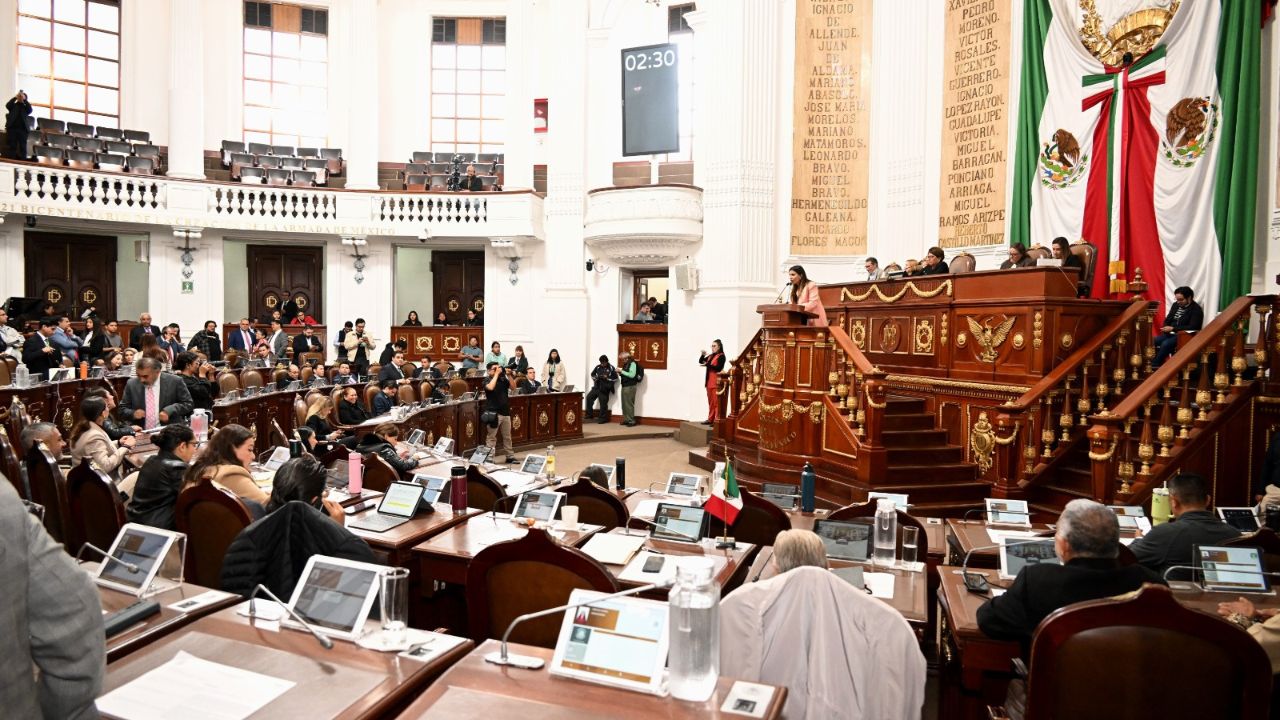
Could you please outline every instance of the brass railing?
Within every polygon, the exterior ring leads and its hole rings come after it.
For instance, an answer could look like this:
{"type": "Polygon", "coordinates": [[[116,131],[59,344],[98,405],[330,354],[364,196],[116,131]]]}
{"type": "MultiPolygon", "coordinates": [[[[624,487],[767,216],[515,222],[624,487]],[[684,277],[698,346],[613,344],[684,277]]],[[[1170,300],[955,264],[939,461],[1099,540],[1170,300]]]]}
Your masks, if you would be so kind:
{"type": "Polygon", "coordinates": [[[757,330],[738,357],[731,361],[732,366],[728,373],[730,377],[730,401],[732,408],[727,417],[738,418],[750,403],[758,397],[762,380],[761,373],[761,361],[764,346],[762,330],[757,330]]]}
{"type": "Polygon", "coordinates": [[[884,442],[882,438],[884,410],[887,406],[887,390],[886,373],[875,365],[861,352],[842,328],[831,325],[828,330],[836,346],[836,352],[832,354],[828,376],[830,401],[839,409],[842,417],[850,424],[859,443],[870,448],[880,448],[884,442]]]}

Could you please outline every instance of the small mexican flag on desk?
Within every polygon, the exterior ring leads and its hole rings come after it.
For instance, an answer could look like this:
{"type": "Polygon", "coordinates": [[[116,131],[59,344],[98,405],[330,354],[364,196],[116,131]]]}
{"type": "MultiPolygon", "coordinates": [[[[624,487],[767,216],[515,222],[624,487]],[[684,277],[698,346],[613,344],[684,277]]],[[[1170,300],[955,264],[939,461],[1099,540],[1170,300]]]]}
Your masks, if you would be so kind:
{"type": "Polygon", "coordinates": [[[727,463],[717,463],[713,471],[714,484],[712,492],[704,507],[710,514],[729,525],[733,524],[743,504],[732,466],[731,461],[727,463]]]}

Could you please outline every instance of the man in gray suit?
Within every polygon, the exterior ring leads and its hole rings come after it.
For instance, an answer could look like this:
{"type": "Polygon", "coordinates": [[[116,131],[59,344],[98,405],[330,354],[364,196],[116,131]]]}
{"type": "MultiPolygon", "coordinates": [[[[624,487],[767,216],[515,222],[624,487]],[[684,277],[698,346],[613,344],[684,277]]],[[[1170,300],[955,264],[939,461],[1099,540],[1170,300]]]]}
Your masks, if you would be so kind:
{"type": "Polygon", "coordinates": [[[0,607],[6,608],[0,618],[0,715],[16,718],[98,718],[94,700],[101,692],[105,670],[105,637],[99,595],[90,576],[75,563],[27,511],[9,481],[0,479],[0,579],[0,607]]]}
{"type": "Polygon", "coordinates": [[[127,382],[119,407],[119,416],[129,421],[138,421],[146,429],[177,421],[183,421],[190,417],[194,406],[190,394],[182,380],[175,375],[163,373],[160,363],[152,358],[140,358],[136,364],[136,376],[127,382]]]}
{"type": "Polygon", "coordinates": [[[271,325],[271,333],[268,339],[274,361],[278,361],[284,358],[289,341],[287,334],[283,331],[281,322],[278,320],[272,320],[271,325]]]}

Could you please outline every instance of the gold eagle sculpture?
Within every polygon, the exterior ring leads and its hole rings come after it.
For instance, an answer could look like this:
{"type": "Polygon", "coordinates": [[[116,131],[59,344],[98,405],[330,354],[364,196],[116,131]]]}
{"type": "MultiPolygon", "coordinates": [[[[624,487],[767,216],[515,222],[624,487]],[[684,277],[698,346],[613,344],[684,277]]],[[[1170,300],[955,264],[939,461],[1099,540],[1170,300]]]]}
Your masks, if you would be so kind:
{"type": "Polygon", "coordinates": [[[1010,316],[993,328],[981,324],[972,317],[967,317],[968,326],[975,340],[982,349],[978,356],[982,362],[994,363],[998,356],[997,348],[1001,346],[1007,338],[1016,318],[1010,316]]]}

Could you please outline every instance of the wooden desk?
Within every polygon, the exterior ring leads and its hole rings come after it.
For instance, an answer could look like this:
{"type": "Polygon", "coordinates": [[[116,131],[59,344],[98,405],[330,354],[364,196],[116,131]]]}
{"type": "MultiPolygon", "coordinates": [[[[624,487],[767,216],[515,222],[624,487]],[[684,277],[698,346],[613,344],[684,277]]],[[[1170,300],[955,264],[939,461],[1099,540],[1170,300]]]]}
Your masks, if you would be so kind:
{"type": "MultiPolygon", "coordinates": [[[[224,599],[188,612],[173,611],[168,606],[203,593],[210,589],[194,584],[184,583],[175,588],[158,594],[148,599],[157,601],[161,607],[160,612],[108,639],[106,644],[108,664],[113,662],[205,616],[240,602],[240,596],[232,594],[224,599]]],[[[135,603],[139,598],[117,590],[98,586],[102,609],[108,613],[115,612],[135,603]]]]}
{"type": "MultiPolygon", "coordinates": [[[[713,544],[676,542],[650,538],[646,540],[642,550],[654,550],[663,555],[676,558],[686,556],[723,557],[726,561],[713,580],[720,586],[722,597],[741,584],[750,574],[747,570],[750,561],[757,553],[757,546],[749,543],[738,543],[735,549],[716,549],[713,544]]],[[[644,592],[640,596],[664,601],[668,598],[669,589],[644,592]]],[[[606,568],[617,578],[623,571],[626,565],[605,564],[606,568]]],[[[644,584],[630,580],[623,580],[619,578],[618,582],[621,589],[639,587],[644,584]]],[[[628,535],[625,528],[614,528],[609,534],[628,535]]],[[[630,534],[637,535],[641,533],[634,530],[630,534]]]]}
{"type": "MultiPolygon", "coordinates": [[[[527,720],[548,720],[566,718],[585,720],[619,719],[632,720],[699,718],[740,718],[745,716],[720,714],[719,709],[735,680],[721,677],[712,698],[703,703],[693,703],[618,689],[551,675],[546,668],[534,671],[498,666],[485,662],[483,656],[500,648],[500,642],[489,640],[477,647],[447,672],[398,717],[402,720],[429,720],[463,717],[520,718],[527,720]]],[[[787,688],[777,687],[764,718],[780,718],[786,699],[787,688]]],[[[522,645],[510,645],[510,652],[539,657],[550,662],[552,650],[522,645]]]]}
{"type": "Polygon", "coordinates": [[[324,650],[309,633],[273,628],[276,623],[256,622],[237,614],[231,607],[199,620],[123,659],[109,664],[103,690],[109,692],[172,659],[179,650],[201,658],[293,681],[297,684],[259,712],[264,717],[295,718],[382,718],[401,710],[428,684],[469,652],[474,644],[468,640],[430,663],[399,658],[393,653],[381,653],[361,648],[350,642],[336,640],[331,650],[324,650]]]}
{"type": "MultiPolygon", "coordinates": [[[[939,717],[986,718],[985,704],[1003,704],[1008,681],[1011,677],[1011,661],[1021,653],[1019,643],[995,640],[982,633],[976,619],[977,610],[990,598],[966,591],[959,567],[942,565],[939,569],[940,583],[938,595],[939,634],[938,641],[943,664],[951,667],[943,673],[942,694],[939,708],[953,712],[939,717]]],[[[1238,599],[1236,594],[1204,592],[1181,583],[1174,583],[1174,598],[1186,606],[1216,616],[1218,602],[1238,599]]],[[[995,569],[973,569],[971,562],[970,570],[984,575],[993,587],[1006,588],[1012,582],[1000,580],[995,569]]],[[[1280,608],[1280,597],[1259,595],[1250,599],[1260,608],[1280,608]]]]}
{"type": "MultiPolygon", "coordinates": [[[[892,598],[879,598],[900,613],[908,622],[915,626],[918,634],[929,621],[929,585],[927,568],[915,571],[899,567],[887,568],[874,567],[871,563],[862,563],[832,558],[827,561],[832,569],[859,566],[867,572],[888,573],[894,576],[894,594],[892,598]]],[[[777,575],[772,565],[772,547],[766,547],[761,550],[747,572],[746,578],[764,580],[777,575]]]]}
{"type": "MultiPolygon", "coordinates": [[[[968,565],[977,568],[997,568],[999,564],[999,552],[987,531],[988,527],[982,520],[958,520],[949,518],[945,520],[947,542],[946,546],[947,550],[946,562],[958,566],[962,565],[966,554],[972,551],[968,565]]],[[[1052,528],[1048,525],[1034,522],[1029,529],[1033,532],[1044,534],[1045,539],[1052,536],[1052,528]]],[[[1018,528],[1002,527],[994,529],[1014,530],[1018,528]]]]}
{"type": "Polygon", "coordinates": [[[628,352],[647,370],[667,369],[668,339],[668,326],[664,324],[627,322],[618,324],[616,328],[618,335],[618,354],[628,352]]]}
{"type": "MultiPolygon", "coordinates": [[[[255,453],[262,453],[276,444],[278,440],[271,424],[274,419],[288,438],[295,428],[294,399],[300,393],[289,391],[274,391],[230,401],[220,399],[215,401],[212,413],[212,422],[221,428],[233,423],[241,425],[255,432],[255,453]]],[[[264,380],[269,383],[270,370],[266,370],[264,380]]],[[[275,387],[269,384],[265,387],[275,387]]]]}
{"type": "Polygon", "coordinates": [[[435,503],[433,512],[426,514],[420,513],[408,522],[383,532],[376,532],[350,527],[353,522],[376,514],[377,508],[369,509],[355,515],[345,516],[345,524],[348,530],[365,541],[372,548],[380,563],[398,567],[408,567],[412,557],[410,552],[414,546],[471,518],[482,513],[482,509],[468,508],[465,513],[455,514],[448,503],[435,503]]]}
{"type": "MultiPolygon", "coordinates": [[[[412,548],[422,578],[465,586],[468,567],[473,557],[486,547],[497,543],[520,538],[528,532],[528,528],[512,523],[508,517],[499,513],[496,517],[490,512],[467,517],[466,522],[457,524],[412,548]]],[[[602,530],[602,526],[582,523],[579,531],[566,532],[556,539],[563,544],[576,547],[581,545],[592,535],[602,530]]]]}

